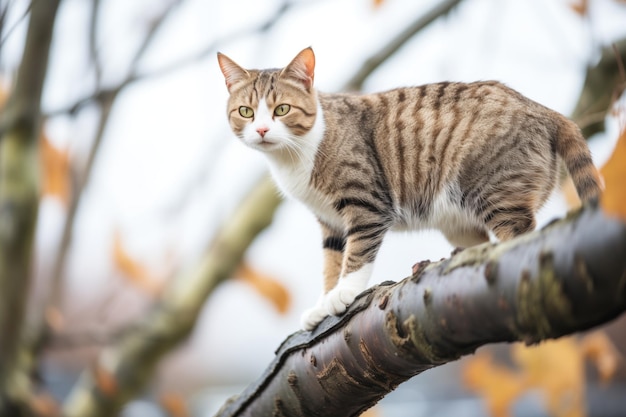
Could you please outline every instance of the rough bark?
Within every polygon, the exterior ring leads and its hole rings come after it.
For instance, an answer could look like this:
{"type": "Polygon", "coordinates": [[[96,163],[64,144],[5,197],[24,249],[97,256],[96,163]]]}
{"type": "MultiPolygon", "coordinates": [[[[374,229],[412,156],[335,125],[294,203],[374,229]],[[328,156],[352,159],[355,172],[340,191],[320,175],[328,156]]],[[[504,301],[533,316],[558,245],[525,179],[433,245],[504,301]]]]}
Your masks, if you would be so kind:
{"type": "Polygon", "coordinates": [[[16,83],[4,110],[0,124],[0,337],[0,415],[19,415],[20,411],[16,407],[16,398],[21,395],[20,377],[15,375],[19,366],[18,350],[22,334],[25,303],[30,281],[33,240],[39,199],[39,185],[37,159],[38,143],[41,121],[40,104],[54,22],[59,0],[34,1],[31,9],[23,57],[17,73],[16,83]]]}
{"type": "Polygon", "coordinates": [[[425,370],[457,359],[488,343],[523,341],[530,344],[583,330],[615,318],[626,309],[626,223],[607,217],[599,208],[589,207],[540,231],[498,245],[488,244],[471,248],[440,262],[418,264],[413,275],[398,283],[387,282],[362,294],[344,316],[327,318],[312,332],[298,332],[288,338],[279,348],[275,358],[260,379],[247,388],[245,392],[225,404],[215,417],[256,416],[356,416],[372,406],[401,383],[425,370]]]}

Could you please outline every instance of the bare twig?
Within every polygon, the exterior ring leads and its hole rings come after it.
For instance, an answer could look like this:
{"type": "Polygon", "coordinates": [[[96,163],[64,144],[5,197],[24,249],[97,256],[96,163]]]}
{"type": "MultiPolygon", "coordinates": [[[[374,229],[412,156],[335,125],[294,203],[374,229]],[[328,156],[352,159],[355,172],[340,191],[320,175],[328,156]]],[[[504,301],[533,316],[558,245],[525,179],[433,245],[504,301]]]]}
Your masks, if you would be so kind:
{"type": "MultiPolygon", "coordinates": [[[[212,42],[200,50],[169,64],[155,70],[143,73],[139,73],[136,66],[129,72],[129,76],[117,86],[111,89],[120,90],[133,82],[156,78],[167,75],[182,68],[195,63],[215,53],[218,47],[226,42],[231,42],[253,34],[268,31],[279,21],[281,16],[296,6],[303,7],[307,7],[311,5],[310,1],[304,4],[300,2],[291,0],[286,0],[276,11],[274,14],[256,26],[250,26],[236,32],[234,32],[212,42]]],[[[57,109],[48,113],[46,117],[51,117],[64,114],[74,114],[87,105],[97,100],[103,91],[96,90],[95,92],[78,100],[70,106],[57,109]]],[[[167,9],[175,7],[178,4],[174,1],[167,9]]],[[[136,56],[135,63],[140,60],[136,56]]]]}
{"type": "Polygon", "coordinates": [[[173,10],[181,4],[183,0],[171,0],[161,11],[158,15],[152,18],[148,24],[148,28],[142,42],[139,46],[129,67],[130,71],[127,77],[128,83],[132,82],[135,79],[137,70],[138,70],[140,61],[152,44],[155,38],[155,34],[159,31],[165,21],[165,17],[170,15],[173,10]]]}
{"type": "Polygon", "coordinates": [[[31,10],[32,6],[32,1],[31,1],[21,17],[17,19],[13,26],[4,32],[4,25],[6,22],[6,18],[8,14],[12,1],[9,1],[0,12],[0,35],[5,34],[0,41],[0,49],[5,44],[6,40],[10,37],[13,32],[23,21],[29,14],[31,10]]]}
{"type": "Polygon", "coordinates": [[[98,23],[99,21],[101,0],[93,0],[92,3],[90,17],[89,44],[89,55],[94,68],[96,84],[95,82],[97,90],[101,86],[102,72],[102,64],[100,60],[100,56],[98,51],[97,42],[98,23]]]}
{"type": "Polygon", "coordinates": [[[58,308],[63,304],[62,298],[64,289],[62,284],[64,271],[68,252],[71,245],[74,224],[80,205],[82,199],[83,191],[89,182],[95,161],[102,142],[104,132],[109,120],[112,108],[119,91],[112,91],[111,93],[101,98],[99,102],[101,108],[95,136],[88,155],[87,160],[82,176],[76,181],[74,181],[74,187],[59,246],[57,255],[53,266],[50,287],[50,300],[46,303],[49,307],[58,308]]]}
{"type": "MultiPolygon", "coordinates": [[[[63,292],[62,281],[67,256],[71,243],[74,224],[82,199],[83,191],[89,183],[95,162],[104,137],[104,133],[110,117],[112,108],[118,96],[132,81],[132,76],[138,63],[145,54],[154,40],[156,33],[170,14],[174,7],[180,4],[180,0],[174,0],[162,9],[160,13],[152,19],[144,37],[131,62],[131,66],[128,71],[128,76],[119,85],[114,88],[99,91],[99,93],[95,98],[100,107],[100,113],[95,136],[90,148],[85,166],[76,181],[62,234],[57,256],[52,269],[50,301],[47,305],[58,306],[62,305],[62,296],[63,292]]],[[[91,57],[95,60],[95,65],[97,76],[97,85],[100,84],[102,71],[95,43],[95,29],[93,25],[90,32],[91,57]]],[[[99,0],[97,0],[92,11],[92,25],[96,24],[99,0]]]]}
{"type": "Polygon", "coordinates": [[[437,19],[447,14],[459,4],[463,0],[445,0],[417,19],[402,31],[386,45],[368,58],[359,70],[344,86],[344,90],[349,91],[357,91],[361,89],[364,82],[379,66],[394,54],[414,36],[437,19]]]}

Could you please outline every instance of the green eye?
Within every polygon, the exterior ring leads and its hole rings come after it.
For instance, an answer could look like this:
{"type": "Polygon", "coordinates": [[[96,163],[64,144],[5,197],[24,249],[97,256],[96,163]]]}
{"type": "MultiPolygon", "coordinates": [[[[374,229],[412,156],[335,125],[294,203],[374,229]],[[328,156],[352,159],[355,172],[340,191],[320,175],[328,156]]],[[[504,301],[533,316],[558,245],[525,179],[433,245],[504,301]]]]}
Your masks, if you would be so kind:
{"type": "Polygon", "coordinates": [[[277,116],[282,116],[286,114],[290,111],[290,105],[286,104],[281,104],[275,108],[274,113],[277,116]]]}
{"type": "Polygon", "coordinates": [[[252,108],[245,106],[240,106],[239,109],[239,113],[242,117],[247,118],[251,118],[254,116],[254,112],[252,108]]]}

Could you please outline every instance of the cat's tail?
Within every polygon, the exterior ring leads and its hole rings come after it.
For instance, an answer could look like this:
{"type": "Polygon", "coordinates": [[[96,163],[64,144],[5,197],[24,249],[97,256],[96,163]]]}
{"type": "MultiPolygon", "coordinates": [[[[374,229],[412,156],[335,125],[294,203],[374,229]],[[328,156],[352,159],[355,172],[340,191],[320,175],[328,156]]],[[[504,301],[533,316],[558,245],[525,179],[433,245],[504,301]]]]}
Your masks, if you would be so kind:
{"type": "Polygon", "coordinates": [[[562,117],[555,143],[556,150],[563,160],[567,168],[572,179],[580,199],[584,202],[589,202],[598,200],[604,187],[604,182],[601,175],[593,163],[590,151],[586,142],[578,126],[571,120],[562,117]]]}

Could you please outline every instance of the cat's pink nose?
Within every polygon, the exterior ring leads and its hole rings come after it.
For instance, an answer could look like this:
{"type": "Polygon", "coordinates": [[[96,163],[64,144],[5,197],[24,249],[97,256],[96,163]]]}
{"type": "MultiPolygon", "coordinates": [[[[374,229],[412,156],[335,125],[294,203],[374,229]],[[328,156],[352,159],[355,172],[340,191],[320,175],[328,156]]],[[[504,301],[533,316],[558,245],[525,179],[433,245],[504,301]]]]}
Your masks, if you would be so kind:
{"type": "Polygon", "coordinates": [[[256,129],[256,130],[262,138],[266,135],[265,134],[269,131],[269,128],[265,126],[263,126],[256,129]]]}

